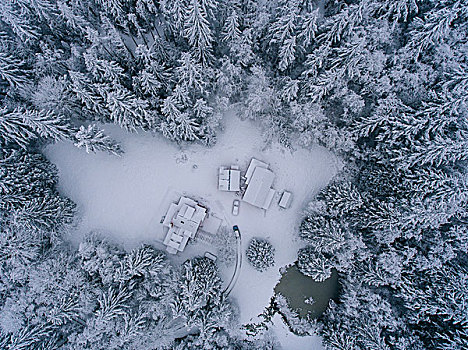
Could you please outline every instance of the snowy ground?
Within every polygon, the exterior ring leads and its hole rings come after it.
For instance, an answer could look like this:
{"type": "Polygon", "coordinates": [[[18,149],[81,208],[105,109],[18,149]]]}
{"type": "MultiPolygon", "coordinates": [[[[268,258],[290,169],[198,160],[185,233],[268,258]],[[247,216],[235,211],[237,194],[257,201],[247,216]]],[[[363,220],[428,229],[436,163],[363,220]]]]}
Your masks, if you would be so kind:
{"type": "MultiPolygon", "coordinates": [[[[104,125],[105,131],[122,144],[125,153],[121,158],[104,154],[90,155],[66,142],[49,146],[45,151],[49,159],[58,166],[60,173],[60,190],[78,204],[82,219],[71,239],[77,243],[86,232],[96,230],[105,234],[112,240],[129,250],[143,243],[157,244],[156,239],[161,229],[159,222],[161,215],[174,193],[183,193],[205,200],[218,215],[222,215],[227,225],[238,224],[242,233],[242,248],[244,252],[252,236],[268,238],[276,249],[276,265],[265,272],[259,273],[248,264],[245,255],[238,281],[231,294],[239,304],[241,323],[256,321],[256,317],[269,302],[276,284],[280,277],[279,268],[294,261],[299,244],[295,239],[295,232],[301,217],[301,210],[309,199],[321,188],[325,186],[338,169],[340,163],[328,152],[319,146],[309,151],[300,149],[292,152],[276,145],[264,149],[261,130],[249,121],[242,121],[229,114],[223,119],[225,127],[215,147],[208,149],[198,145],[182,149],[158,135],[126,133],[113,125],[104,125]],[[277,175],[273,187],[280,192],[286,189],[294,194],[291,209],[280,210],[275,199],[266,214],[261,210],[241,202],[239,217],[231,216],[232,201],[237,197],[233,193],[219,192],[217,188],[217,170],[220,165],[238,164],[244,172],[252,156],[269,163],[272,171],[277,175]]],[[[197,249],[192,246],[180,255],[185,259],[207,247],[197,249]]],[[[229,281],[233,272],[232,268],[224,270],[225,280],[229,281]]],[[[314,350],[319,342],[310,340],[314,350]]],[[[284,349],[293,349],[287,345],[284,349]]]]}
{"type": "Polygon", "coordinates": [[[276,336],[280,343],[283,350],[316,350],[323,349],[321,342],[321,338],[316,336],[304,336],[306,337],[297,336],[290,332],[286,324],[285,324],[278,313],[271,319],[274,325],[270,329],[276,336]]]}

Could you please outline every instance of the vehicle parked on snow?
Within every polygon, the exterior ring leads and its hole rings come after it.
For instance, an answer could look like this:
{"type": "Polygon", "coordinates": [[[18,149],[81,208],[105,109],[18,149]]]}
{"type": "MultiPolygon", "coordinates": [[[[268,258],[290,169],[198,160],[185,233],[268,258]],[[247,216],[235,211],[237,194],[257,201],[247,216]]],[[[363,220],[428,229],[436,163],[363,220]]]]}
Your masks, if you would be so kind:
{"type": "Polygon", "coordinates": [[[236,198],[233,202],[232,213],[235,217],[236,216],[239,214],[240,201],[237,199],[236,198]]]}

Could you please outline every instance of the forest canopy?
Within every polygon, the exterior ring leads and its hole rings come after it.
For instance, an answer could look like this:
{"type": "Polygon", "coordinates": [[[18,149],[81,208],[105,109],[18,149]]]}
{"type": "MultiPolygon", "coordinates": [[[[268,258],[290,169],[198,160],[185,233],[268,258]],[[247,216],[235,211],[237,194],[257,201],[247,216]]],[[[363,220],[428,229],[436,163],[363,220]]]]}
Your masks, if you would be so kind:
{"type": "Polygon", "coordinates": [[[125,151],[98,126],[111,122],[130,132],[146,131],[160,134],[177,143],[215,144],[223,112],[230,110],[263,126],[265,142],[278,142],[290,149],[323,145],[342,159],[346,167],[308,206],[298,233],[305,246],[298,253],[298,268],[319,282],[337,269],[341,285],[339,298],[318,321],[326,349],[459,349],[468,348],[468,176],[467,171],[468,151],[468,1],[464,0],[66,0],[0,0],[0,347],[7,349],[186,349],[273,348],[269,340],[241,341],[233,331],[236,309],[222,294],[217,266],[203,258],[191,259],[176,269],[159,250],[146,246],[127,252],[90,233],[76,250],[62,236],[76,218],[75,204],[57,191],[57,170],[41,153],[45,144],[66,139],[90,153],[104,151],[117,156],[125,151]],[[179,333],[190,324],[190,333],[179,333]]]}

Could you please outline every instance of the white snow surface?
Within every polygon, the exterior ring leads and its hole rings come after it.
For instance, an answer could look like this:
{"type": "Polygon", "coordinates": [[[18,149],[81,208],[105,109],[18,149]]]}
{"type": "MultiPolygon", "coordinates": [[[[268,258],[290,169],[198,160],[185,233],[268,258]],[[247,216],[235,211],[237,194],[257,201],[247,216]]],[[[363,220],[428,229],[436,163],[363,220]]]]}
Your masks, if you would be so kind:
{"type": "Polygon", "coordinates": [[[273,325],[270,329],[276,336],[283,350],[320,350],[324,349],[321,342],[321,338],[317,336],[298,336],[290,332],[287,326],[282,320],[280,315],[276,314],[272,319],[273,325]]]}
{"type": "MultiPolygon", "coordinates": [[[[70,234],[72,242],[78,243],[86,232],[99,231],[112,241],[120,244],[129,250],[145,243],[158,245],[156,240],[161,231],[160,218],[170,202],[169,193],[180,193],[197,198],[202,198],[223,219],[226,226],[238,225],[242,234],[243,261],[238,281],[231,294],[239,306],[240,323],[257,322],[257,317],[269,303],[274,288],[280,277],[279,268],[295,261],[300,243],[296,237],[303,209],[309,200],[330,181],[341,165],[333,155],[323,148],[318,146],[308,150],[303,149],[289,150],[277,144],[265,146],[260,128],[250,121],[242,121],[229,112],[223,119],[224,130],[220,132],[216,145],[211,148],[195,145],[181,147],[160,136],[147,133],[127,133],[113,125],[103,125],[105,132],[121,143],[125,152],[122,157],[104,154],[87,154],[83,149],[78,149],[70,142],[60,142],[45,148],[45,155],[58,167],[60,176],[59,187],[60,191],[77,203],[81,219],[75,231],[70,234]],[[231,215],[232,202],[237,196],[233,193],[217,191],[218,166],[237,164],[244,173],[252,157],[267,162],[276,176],[273,187],[279,192],[266,212],[241,201],[239,216],[231,215]],[[275,265],[262,273],[256,271],[249,264],[245,256],[245,251],[251,237],[267,238],[275,248],[275,265]],[[278,207],[279,195],[285,189],[294,195],[291,207],[285,210],[278,207]]],[[[193,244],[176,258],[182,260],[211,249],[193,244]]],[[[230,280],[234,267],[221,269],[227,284],[230,280]]],[[[285,350],[292,349],[286,336],[285,350]]],[[[313,341],[315,347],[321,341],[313,341]]]]}

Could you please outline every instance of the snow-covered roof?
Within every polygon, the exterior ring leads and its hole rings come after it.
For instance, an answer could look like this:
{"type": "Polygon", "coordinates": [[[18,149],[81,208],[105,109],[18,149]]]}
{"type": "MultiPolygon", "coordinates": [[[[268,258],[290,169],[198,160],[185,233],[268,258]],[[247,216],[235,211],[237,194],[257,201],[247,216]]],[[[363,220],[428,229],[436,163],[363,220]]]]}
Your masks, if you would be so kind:
{"type": "Polygon", "coordinates": [[[268,209],[270,205],[275,192],[271,187],[273,183],[275,177],[274,173],[269,170],[265,168],[260,166],[255,168],[252,174],[249,178],[250,180],[248,186],[244,195],[243,200],[248,203],[263,209],[268,209]]]}
{"type": "Polygon", "coordinates": [[[235,169],[227,169],[222,167],[219,169],[218,188],[219,190],[224,191],[239,191],[240,189],[240,171],[235,169]]]}
{"type": "Polygon", "coordinates": [[[169,228],[163,243],[167,246],[167,252],[174,254],[178,251],[183,251],[189,239],[194,237],[201,223],[204,219],[206,215],[206,208],[202,207],[193,200],[186,197],[181,197],[178,204],[171,203],[162,225],[169,228]]]}
{"type": "Polygon", "coordinates": [[[280,200],[279,205],[280,207],[284,208],[288,208],[292,200],[292,195],[290,192],[286,191],[284,191],[280,200]]]}
{"type": "Polygon", "coordinates": [[[252,159],[246,172],[245,176],[246,180],[245,182],[247,185],[250,181],[251,176],[253,175],[254,171],[257,167],[262,167],[260,168],[268,169],[268,164],[257,159],[253,158],[252,159]]]}

